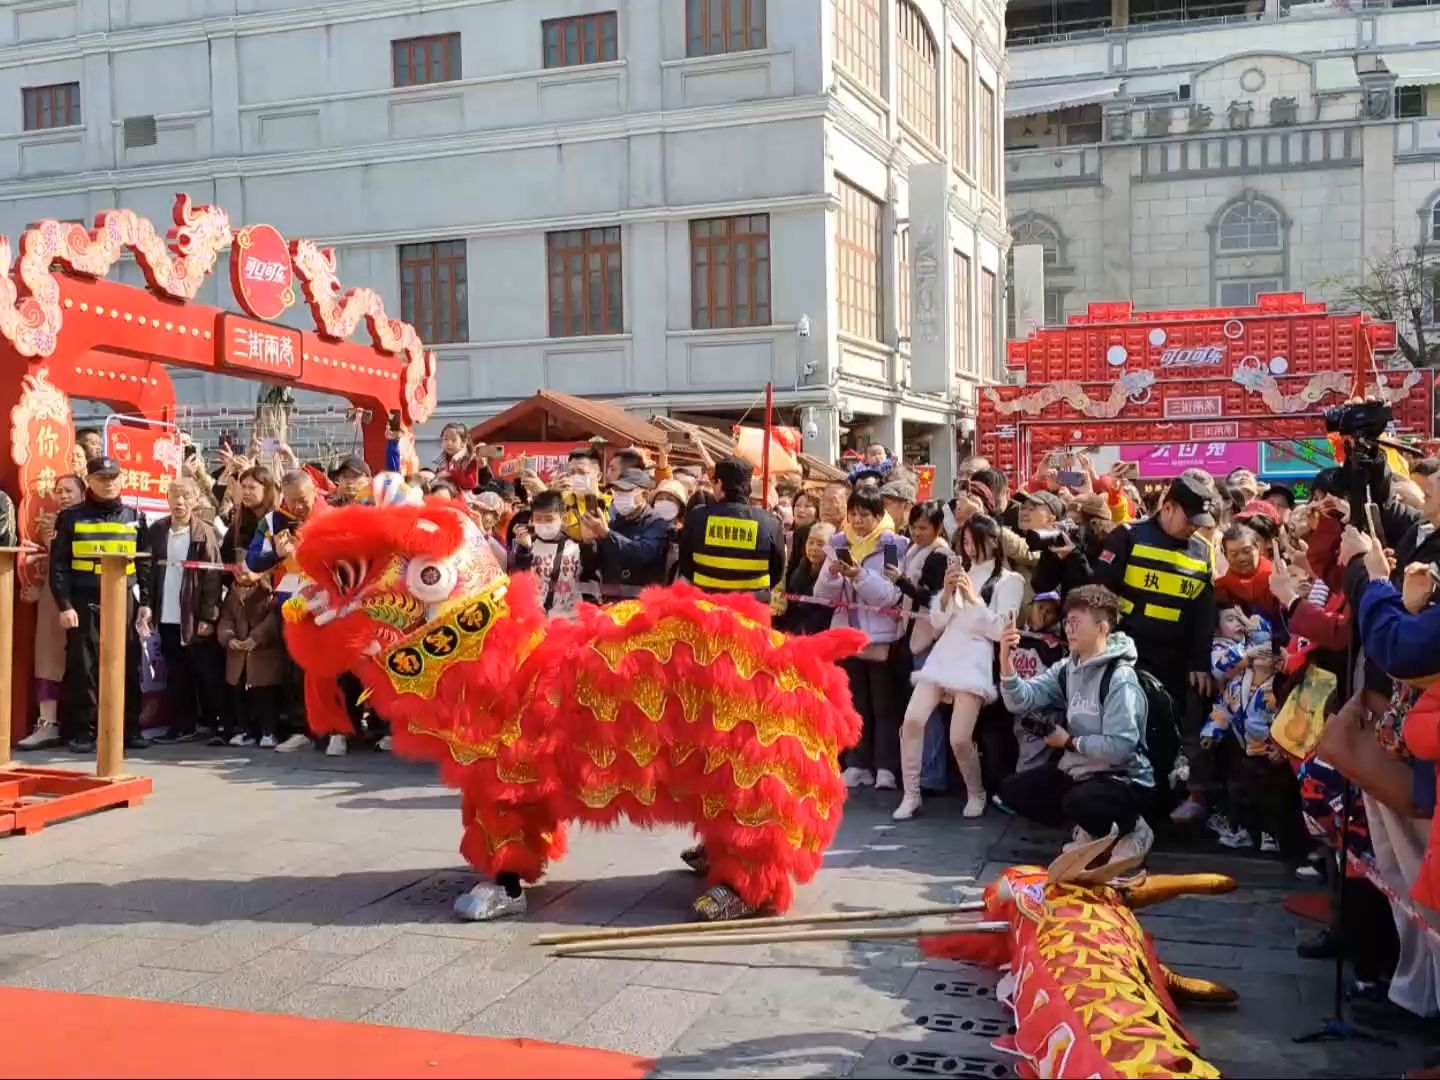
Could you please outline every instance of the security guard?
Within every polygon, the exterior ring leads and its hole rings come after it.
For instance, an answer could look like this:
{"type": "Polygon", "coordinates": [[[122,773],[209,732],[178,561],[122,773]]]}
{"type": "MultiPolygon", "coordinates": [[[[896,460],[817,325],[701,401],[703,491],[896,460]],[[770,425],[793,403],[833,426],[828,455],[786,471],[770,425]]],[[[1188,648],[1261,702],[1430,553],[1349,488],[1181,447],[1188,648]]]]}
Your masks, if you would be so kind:
{"type": "Polygon", "coordinates": [[[764,604],[769,602],[771,589],[784,578],[785,560],[783,536],[778,519],[766,510],[749,504],[753,468],[748,461],[737,457],[727,457],[714,465],[715,479],[721,493],[720,501],[695,508],[686,518],[679,545],[678,575],[705,591],[717,593],[749,592],[764,604]]]}
{"type": "Polygon", "coordinates": [[[1123,627],[1136,645],[1140,664],[1162,683],[1174,701],[1191,769],[1191,797],[1176,813],[1177,824],[1204,818],[1211,755],[1199,751],[1199,732],[1215,696],[1209,657],[1216,619],[1210,547],[1195,531],[1215,524],[1214,509],[1219,499],[1210,476],[1199,469],[1187,470],[1169,486],[1155,515],[1111,531],[1094,566],[1096,581],[1119,595],[1123,627]]]}
{"type": "MultiPolygon", "coordinates": [[[[60,713],[62,732],[74,752],[94,752],[97,720],[100,622],[101,553],[135,554],[147,526],[142,515],[121,503],[120,467],[110,456],[99,456],[87,463],[86,496],[81,503],[58,513],[50,556],[50,584],[67,638],[66,668],[60,713]]],[[[146,745],[139,735],[138,650],[130,637],[126,669],[125,747],[134,749],[146,745]]],[[[150,617],[149,575],[136,575],[134,561],[126,563],[131,611],[138,591],[139,605],[132,624],[148,634],[150,617]]],[[[127,628],[132,623],[127,610],[127,628]]]]}

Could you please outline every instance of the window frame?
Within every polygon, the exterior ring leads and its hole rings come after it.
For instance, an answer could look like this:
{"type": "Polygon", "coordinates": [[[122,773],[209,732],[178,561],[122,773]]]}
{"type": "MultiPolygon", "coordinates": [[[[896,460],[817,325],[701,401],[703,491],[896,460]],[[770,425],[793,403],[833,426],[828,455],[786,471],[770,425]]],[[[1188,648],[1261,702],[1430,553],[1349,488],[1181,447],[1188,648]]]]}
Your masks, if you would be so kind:
{"type": "Polygon", "coordinates": [[[967,177],[974,177],[972,97],[972,74],[970,61],[960,49],[951,46],[951,167],[967,177]]]}
{"type": "Polygon", "coordinates": [[[766,0],[686,0],[686,57],[717,56],[768,48],[768,6],[766,0]],[[733,3],[740,3],[743,16],[739,46],[731,43],[737,32],[732,23],[733,3]],[[718,29],[712,30],[714,12],[718,12],[718,29]],[[718,45],[711,41],[718,34],[718,45]]]}
{"type": "Polygon", "coordinates": [[[957,357],[957,372],[975,375],[979,373],[970,336],[971,308],[973,301],[973,263],[971,257],[957,249],[952,249],[952,262],[954,301],[955,306],[953,331],[959,353],[957,357]]]}
{"type": "Polygon", "coordinates": [[[1215,294],[1217,307],[1254,307],[1259,294],[1263,291],[1268,293],[1285,291],[1284,280],[1271,274],[1264,276],[1230,276],[1217,278],[1215,294]],[[1247,286],[1249,299],[1242,302],[1223,300],[1223,293],[1227,286],[1247,286]],[[1273,288],[1258,289],[1260,285],[1273,285],[1273,288]]]}
{"type": "Polygon", "coordinates": [[[993,348],[996,342],[996,307],[998,296],[998,276],[994,271],[982,266],[980,270],[981,277],[980,298],[980,322],[982,355],[988,353],[994,362],[993,348]]]}
{"type": "Polygon", "coordinates": [[[911,299],[912,295],[911,280],[912,269],[911,230],[908,225],[896,229],[896,319],[897,341],[910,342],[913,330],[911,299]]]}
{"type": "Polygon", "coordinates": [[[22,88],[22,118],[24,132],[40,131],[83,126],[83,116],[80,83],[75,81],[22,88]],[[65,121],[61,123],[41,123],[42,118],[48,113],[53,119],[64,106],[65,121]]]}
{"type": "Polygon", "coordinates": [[[463,239],[455,239],[397,245],[397,259],[401,292],[401,318],[415,328],[422,340],[428,344],[464,343],[468,341],[468,243],[463,239]],[[448,328],[443,318],[442,289],[448,289],[450,318],[448,328]],[[429,283],[422,281],[421,271],[429,270],[429,283]],[[412,281],[407,282],[407,270],[416,272],[412,281]]]}
{"type": "Polygon", "coordinates": [[[541,22],[542,67],[551,70],[618,61],[618,10],[605,11],[546,19],[541,22]],[[576,60],[569,59],[570,42],[566,40],[566,31],[575,30],[576,60]],[[553,30],[555,37],[555,47],[558,51],[559,62],[551,63],[552,47],[550,39],[553,30]],[[588,47],[591,43],[596,46],[594,59],[588,58],[588,47]]]}
{"type": "Polygon", "coordinates": [[[1440,242],[1440,198],[1437,198],[1430,210],[1430,242],[1440,242]]]}
{"type": "Polygon", "coordinates": [[[940,111],[939,107],[940,51],[936,40],[918,6],[911,0],[898,0],[895,7],[896,27],[895,31],[898,111],[899,121],[914,134],[932,146],[940,147],[940,111]]]}
{"type": "Polygon", "coordinates": [[[392,39],[392,87],[398,89],[430,85],[438,85],[461,80],[463,76],[461,44],[461,34],[457,32],[392,39]],[[437,47],[441,49],[439,56],[441,73],[439,78],[429,78],[433,57],[430,52],[437,47]],[[417,57],[424,59],[425,78],[414,79],[417,57]],[[411,77],[406,81],[401,80],[401,53],[404,49],[407,68],[411,77]]]}
{"type": "Polygon", "coordinates": [[[835,239],[838,288],[838,324],[841,331],[858,339],[884,344],[883,222],[885,205],[862,188],[837,174],[840,202],[836,217],[835,239]]]}
{"type": "Polygon", "coordinates": [[[618,224],[547,232],[545,239],[547,286],[547,330],[551,339],[614,335],[624,333],[624,291],[623,230],[618,224]],[[578,269],[579,295],[572,289],[578,269]],[[556,260],[563,260],[564,264],[557,271],[556,260]],[[598,286],[598,311],[594,308],[598,286]]]}
{"type": "Polygon", "coordinates": [[[978,78],[980,122],[978,126],[980,185],[982,193],[994,198],[999,199],[999,158],[996,145],[996,112],[998,99],[995,90],[982,78],[978,78]]]}
{"type": "Polygon", "coordinates": [[[1394,88],[1393,111],[1394,118],[1400,119],[1423,118],[1427,115],[1425,109],[1425,87],[1418,86],[1398,86],[1394,88]],[[1418,106],[1418,111],[1401,112],[1402,96],[1410,102],[1412,106],[1418,106]]]}
{"type": "Polygon", "coordinates": [[[881,9],[881,0],[834,0],[834,42],[836,66],[862,88],[880,100],[884,101],[884,25],[881,9]]]}
{"type": "Polygon", "coordinates": [[[773,315],[771,221],[768,213],[694,219],[689,223],[690,251],[691,328],[697,330],[737,329],[773,325],[773,315]],[[741,267],[748,267],[742,290],[741,267]],[[745,303],[741,303],[740,295],[743,290],[745,303]]]}
{"type": "Polygon", "coordinates": [[[1277,252],[1283,250],[1285,237],[1282,217],[1278,209],[1259,199],[1235,202],[1224,209],[1216,222],[1215,249],[1217,254],[1225,256],[1259,252],[1277,252]],[[1244,223],[1246,244],[1234,245],[1227,244],[1227,221],[1238,212],[1250,215],[1244,223]],[[1274,243],[1254,244],[1256,213],[1267,214],[1273,223],[1274,243]]]}

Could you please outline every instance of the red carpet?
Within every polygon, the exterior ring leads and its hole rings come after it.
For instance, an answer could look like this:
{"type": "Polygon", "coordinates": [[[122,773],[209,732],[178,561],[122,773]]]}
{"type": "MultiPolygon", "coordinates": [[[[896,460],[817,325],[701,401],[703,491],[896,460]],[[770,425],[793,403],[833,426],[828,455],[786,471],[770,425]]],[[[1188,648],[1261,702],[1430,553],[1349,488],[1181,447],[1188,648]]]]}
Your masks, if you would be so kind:
{"type": "Polygon", "coordinates": [[[1307,892],[1293,894],[1286,898],[1283,903],[1284,908],[1292,914],[1319,923],[1330,924],[1330,899],[1327,892],[1307,892]]]}
{"type": "Polygon", "coordinates": [[[653,1068],[653,1061],[610,1052],[520,1039],[491,1038],[99,996],[0,987],[0,1014],[4,1031],[4,1075],[25,1077],[204,1078],[397,1078],[538,1078],[591,1077],[607,1080],[639,1080],[653,1068]]]}

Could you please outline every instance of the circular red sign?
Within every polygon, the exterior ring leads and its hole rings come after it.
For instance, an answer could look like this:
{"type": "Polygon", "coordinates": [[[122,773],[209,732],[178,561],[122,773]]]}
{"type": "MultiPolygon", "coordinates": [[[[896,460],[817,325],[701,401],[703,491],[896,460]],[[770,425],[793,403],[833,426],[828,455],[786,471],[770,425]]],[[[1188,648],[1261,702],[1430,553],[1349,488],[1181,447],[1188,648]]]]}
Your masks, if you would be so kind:
{"type": "Polygon", "coordinates": [[[244,227],[236,233],[230,259],[232,290],[237,301],[244,311],[257,319],[270,320],[277,318],[295,302],[293,268],[285,238],[272,226],[262,224],[244,227]]]}

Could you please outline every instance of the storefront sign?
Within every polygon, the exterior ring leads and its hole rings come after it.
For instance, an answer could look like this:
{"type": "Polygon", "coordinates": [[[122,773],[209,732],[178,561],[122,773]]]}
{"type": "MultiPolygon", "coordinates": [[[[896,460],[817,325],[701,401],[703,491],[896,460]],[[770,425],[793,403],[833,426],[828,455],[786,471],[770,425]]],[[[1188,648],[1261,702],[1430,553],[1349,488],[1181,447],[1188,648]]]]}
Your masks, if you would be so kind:
{"type": "Polygon", "coordinates": [[[492,466],[492,470],[498,478],[506,481],[519,479],[527,471],[532,472],[540,479],[548,483],[568,463],[569,455],[574,449],[588,449],[590,444],[581,442],[548,441],[544,442],[507,442],[501,448],[504,452],[492,466]]]}
{"type": "Polygon", "coordinates": [[[1161,354],[1159,364],[1160,368],[1199,367],[1220,366],[1224,356],[1224,347],[1213,345],[1195,348],[1166,348],[1161,354]]]}
{"type": "Polygon", "coordinates": [[[1186,397],[1169,397],[1164,400],[1164,418],[1169,419],[1217,418],[1223,415],[1223,397],[1218,396],[1186,397]]]}
{"type": "Polygon", "coordinates": [[[226,314],[221,316],[216,339],[220,365],[256,372],[268,378],[297,379],[302,376],[302,336],[299,331],[258,322],[238,316],[226,314]]]}
{"type": "Polygon", "coordinates": [[[1139,462],[1139,475],[1143,478],[1176,476],[1186,469],[1193,468],[1203,469],[1213,476],[1222,476],[1239,467],[1257,472],[1258,456],[1256,443],[1230,443],[1217,441],[1168,444],[1148,448],[1128,446],[1122,450],[1122,459],[1139,462]]]}
{"type": "Polygon", "coordinates": [[[295,302],[294,277],[290,254],[284,237],[272,226],[261,224],[245,227],[235,233],[230,259],[232,292],[243,310],[258,319],[271,320],[277,318],[295,302]]]}
{"type": "Polygon", "coordinates": [[[1191,441],[1234,441],[1239,439],[1239,425],[1235,422],[1222,422],[1220,423],[1193,423],[1189,425],[1189,436],[1191,441]]]}
{"type": "Polygon", "coordinates": [[[1337,464],[1334,459],[1331,445],[1326,438],[1310,438],[1312,439],[1267,441],[1261,444],[1258,474],[1272,478],[1309,477],[1324,469],[1333,467],[1337,464]]]}
{"type": "Polygon", "coordinates": [[[169,512],[167,493],[171,481],[180,475],[182,448],[175,425],[146,421],[140,418],[112,416],[105,422],[104,437],[106,451],[121,467],[121,500],[148,515],[163,515],[169,512]]]}

